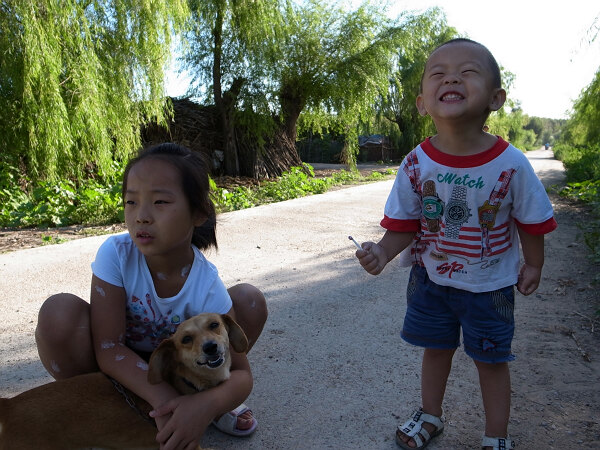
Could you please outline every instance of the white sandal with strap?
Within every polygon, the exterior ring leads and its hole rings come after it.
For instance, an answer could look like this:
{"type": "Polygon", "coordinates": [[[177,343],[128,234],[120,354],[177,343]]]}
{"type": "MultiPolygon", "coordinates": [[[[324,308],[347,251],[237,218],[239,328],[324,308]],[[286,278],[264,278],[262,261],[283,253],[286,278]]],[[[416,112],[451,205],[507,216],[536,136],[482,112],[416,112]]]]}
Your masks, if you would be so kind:
{"type": "Polygon", "coordinates": [[[252,411],[243,403],[232,411],[229,412],[222,415],[219,419],[212,422],[215,427],[222,432],[233,436],[242,437],[250,436],[256,430],[258,423],[255,417],[252,417],[253,421],[252,425],[249,429],[241,430],[237,427],[237,421],[238,417],[248,411],[252,411]]]}
{"type": "Polygon", "coordinates": [[[440,416],[434,416],[423,412],[421,408],[414,412],[410,419],[400,426],[398,426],[396,433],[396,441],[399,446],[407,450],[422,449],[426,447],[433,438],[442,433],[444,426],[444,419],[443,414],[440,416]],[[402,433],[406,436],[413,439],[415,443],[416,447],[410,447],[407,442],[403,441],[399,433],[402,433]],[[436,427],[436,429],[430,433],[423,427],[423,423],[428,423],[436,427]]]}
{"type": "Polygon", "coordinates": [[[515,445],[513,440],[509,437],[503,438],[505,437],[492,437],[484,436],[482,440],[482,450],[486,447],[492,447],[493,450],[510,450],[515,449],[515,445]]]}

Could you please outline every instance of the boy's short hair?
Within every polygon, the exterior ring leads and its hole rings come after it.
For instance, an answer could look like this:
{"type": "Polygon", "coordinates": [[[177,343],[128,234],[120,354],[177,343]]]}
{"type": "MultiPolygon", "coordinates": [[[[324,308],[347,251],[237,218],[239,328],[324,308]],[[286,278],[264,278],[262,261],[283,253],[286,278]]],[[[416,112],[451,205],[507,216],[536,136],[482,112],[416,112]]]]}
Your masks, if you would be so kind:
{"type": "MultiPolygon", "coordinates": [[[[472,44],[478,46],[484,50],[487,56],[489,68],[491,72],[492,76],[493,88],[501,88],[502,84],[500,68],[495,58],[488,48],[482,44],[473,40],[466,38],[456,38],[445,42],[437,46],[429,55],[430,56],[436,51],[444,46],[453,44],[458,43],[467,43],[472,44]]],[[[421,79],[421,85],[420,89],[422,90],[422,81],[425,74],[425,66],[423,72],[421,79]]]]}

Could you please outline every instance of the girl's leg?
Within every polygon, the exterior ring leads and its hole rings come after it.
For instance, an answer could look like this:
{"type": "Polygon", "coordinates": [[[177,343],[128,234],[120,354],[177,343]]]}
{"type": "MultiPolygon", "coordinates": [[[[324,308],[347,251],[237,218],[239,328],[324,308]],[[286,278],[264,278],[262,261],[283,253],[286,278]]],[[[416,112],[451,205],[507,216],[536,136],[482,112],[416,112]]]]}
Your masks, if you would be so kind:
{"type": "MultiPolygon", "coordinates": [[[[451,369],[453,357],[456,349],[439,349],[425,348],[423,355],[421,381],[422,410],[426,413],[435,416],[442,416],[442,404],[448,379],[451,369]]],[[[398,430],[396,435],[411,447],[417,447],[414,440],[398,430]]],[[[435,425],[426,422],[422,425],[430,434],[436,430],[435,425]]]]}
{"type": "Polygon", "coordinates": [[[511,386],[509,366],[507,362],[494,364],[475,361],[476,366],[478,370],[481,390],[486,419],[485,434],[490,437],[508,437],[508,423],[510,414],[511,392],[511,386]]]}
{"type": "MultiPolygon", "coordinates": [[[[248,339],[249,346],[248,353],[262,332],[265,323],[268,315],[266,300],[261,291],[252,285],[248,284],[240,284],[227,289],[232,300],[237,322],[244,331],[248,339]]],[[[236,428],[240,430],[249,430],[254,424],[254,418],[251,410],[237,416],[237,423],[236,428]]]]}
{"type": "Polygon", "coordinates": [[[90,309],[88,303],[75,295],[64,293],[49,297],[40,308],[35,335],[38,351],[42,364],[55,379],[62,379],[99,370],[96,362],[91,335],[90,322],[90,309]]]}
{"type": "Polygon", "coordinates": [[[230,295],[232,300],[237,322],[244,331],[248,339],[249,344],[248,353],[261,334],[268,315],[267,307],[265,298],[261,291],[252,285],[248,284],[240,284],[227,289],[230,295]]]}

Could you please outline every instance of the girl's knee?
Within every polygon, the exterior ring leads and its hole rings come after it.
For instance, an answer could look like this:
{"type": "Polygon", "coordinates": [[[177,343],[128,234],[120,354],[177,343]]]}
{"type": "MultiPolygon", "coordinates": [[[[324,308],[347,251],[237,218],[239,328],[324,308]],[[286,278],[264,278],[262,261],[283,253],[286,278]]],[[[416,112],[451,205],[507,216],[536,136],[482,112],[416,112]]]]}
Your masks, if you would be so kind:
{"type": "Polygon", "coordinates": [[[268,312],[265,298],[261,290],[250,284],[244,283],[232,287],[228,290],[232,300],[234,309],[237,315],[241,314],[245,316],[249,314],[258,318],[263,318],[265,322],[268,314],[268,312]]]}
{"type": "Polygon", "coordinates": [[[36,329],[36,338],[41,339],[47,339],[60,340],[61,335],[66,337],[71,336],[74,327],[89,326],[89,304],[82,299],[72,294],[62,293],[49,297],[42,305],[38,314],[38,321],[36,329]]]}
{"type": "Polygon", "coordinates": [[[249,284],[240,284],[229,289],[229,293],[232,299],[236,320],[244,331],[248,339],[249,345],[248,352],[252,347],[260,335],[267,320],[268,312],[265,298],[262,292],[254,286],[249,284]]]}
{"type": "Polygon", "coordinates": [[[35,337],[39,356],[43,365],[54,378],[61,379],[98,370],[93,349],[90,325],[90,307],[88,303],[75,295],[62,293],[52,296],[46,300],[40,309],[38,316],[38,323],[35,332],[35,337]]]}

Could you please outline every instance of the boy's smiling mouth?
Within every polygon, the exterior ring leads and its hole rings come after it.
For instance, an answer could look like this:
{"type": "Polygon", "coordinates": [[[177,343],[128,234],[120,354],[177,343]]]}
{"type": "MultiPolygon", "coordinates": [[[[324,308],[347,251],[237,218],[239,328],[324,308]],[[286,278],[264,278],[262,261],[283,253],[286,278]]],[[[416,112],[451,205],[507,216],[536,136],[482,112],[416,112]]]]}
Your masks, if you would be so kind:
{"type": "Polygon", "coordinates": [[[459,101],[464,99],[464,96],[456,92],[447,92],[440,97],[440,101],[444,102],[448,102],[459,101]]]}

